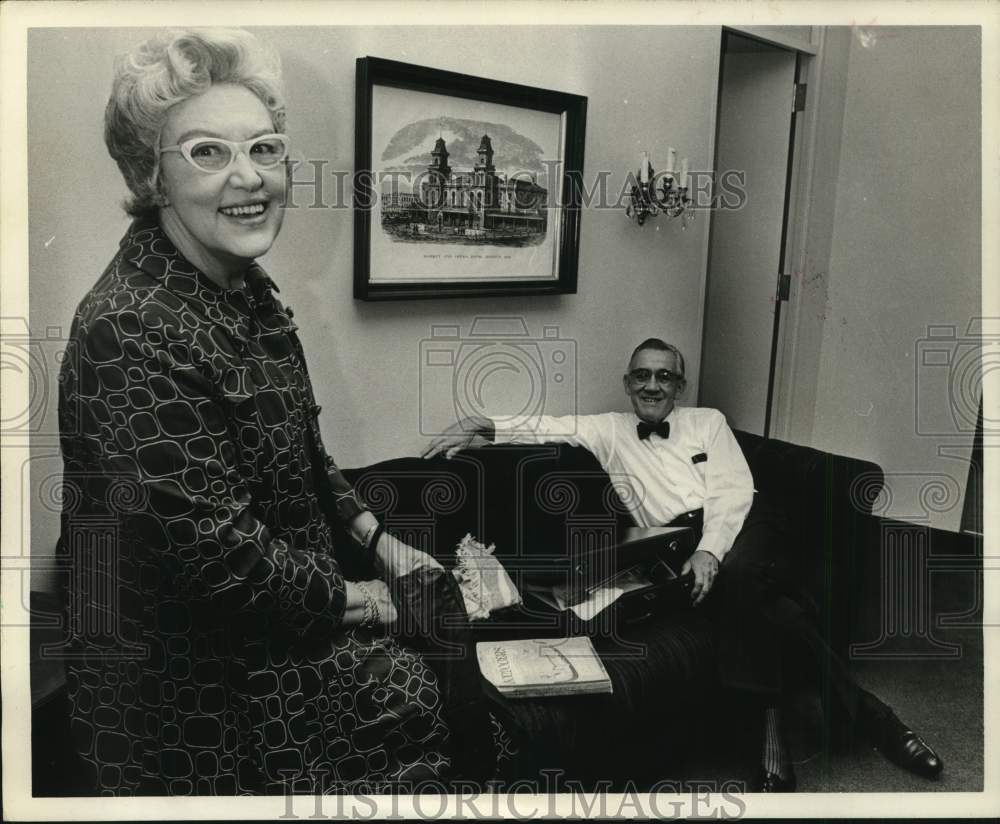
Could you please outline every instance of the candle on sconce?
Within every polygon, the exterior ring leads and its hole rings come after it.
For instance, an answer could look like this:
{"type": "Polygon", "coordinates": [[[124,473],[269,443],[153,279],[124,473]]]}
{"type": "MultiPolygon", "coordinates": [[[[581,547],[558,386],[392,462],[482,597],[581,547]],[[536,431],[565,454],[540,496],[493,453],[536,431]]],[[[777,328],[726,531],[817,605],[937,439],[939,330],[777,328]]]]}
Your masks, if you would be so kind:
{"type": "Polygon", "coordinates": [[[688,157],[679,158],[677,150],[671,146],[668,150],[666,160],[659,175],[662,179],[655,179],[648,151],[641,151],[638,179],[628,176],[632,182],[628,201],[625,207],[626,216],[635,220],[640,227],[650,218],[662,214],[669,218],[682,217],[682,229],[695,216],[692,210],[692,199],[686,195],[690,185],[688,157]]]}

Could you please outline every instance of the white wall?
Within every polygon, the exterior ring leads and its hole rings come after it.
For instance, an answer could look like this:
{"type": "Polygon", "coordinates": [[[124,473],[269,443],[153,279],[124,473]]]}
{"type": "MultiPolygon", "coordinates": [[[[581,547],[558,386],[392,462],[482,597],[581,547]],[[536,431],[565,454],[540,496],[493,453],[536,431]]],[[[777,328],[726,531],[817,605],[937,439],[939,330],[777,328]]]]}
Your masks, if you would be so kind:
{"type": "Polygon", "coordinates": [[[791,439],[822,449],[871,459],[886,469],[889,492],[883,514],[951,529],[958,529],[971,447],[978,383],[973,374],[949,388],[947,368],[924,365],[922,351],[930,325],[956,328],[959,340],[934,346],[935,350],[963,352],[961,340],[971,319],[981,314],[980,37],[978,28],[895,27],[828,31],[828,45],[847,55],[846,63],[834,60],[825,79],[828,94],[823,126],[831,129],[842,106],[839,149],[830,134],[820,134],[825,160],[837,163],[836,169],[817,167],[816,209],[810,224],[818,234],[797,287],[806,292],[804,341],[814,343],[801,351],[792,380],[806,383],[791,439]],[[809,426],[810,360],[815,367],[815,410],[809,426]],[[959,423],[952,420],[952,403],[958,403],[959,423]]]}
{"type": "MultiPolygon", "coordinates": [[[[579,369],[577,402],[556,398],[554,413],[628,408],[619,379],[632,344],[654,333],[672,340],[688,354],[689,398],[697,395],[707,220],[704,214],[684,231],[660,217],[639,228],[627,221],[622,210],[587,210],[582,217],[578,295],[365,304],[352,299],[352,215],[348,209],[299,209],[289,215],[277,244],[262,262],[281,287],[281,297],[295,309],[322,413],[321,423],[328,448],[343,466],[357,466],[396,456],[416,454],[427,440],[420,435],[420,343],[436,324],[460,324],[465,332],[477,314],[522,316],[534,335],[545,325],[558,325],[560,337],[574,341],[579,369]]],[[[328,169],[353,170],[355,58],[372,55],[588,96],[585,179],[606,168],[618,185],[646,148],[655,163],[668,143],[690,158],[692,170],[710,167],[720,38],[719,27],[662,28],[554,27],[453,28],[286,28],[260,29],[283,53],[288,94],[289,132],[306,158],[328,160],[328,169]],[[656,79],[642,73],[629,55],[655,56],[656,79]]],[[[101,141],[101,120],[110,85],[113,55],[140,43],[149,29],[34,29],[29,38],[30,323],[33,331],[69,326],[74,307],[113,255],[127,222],[118,207],[125,188],[101,141]]],[[[57,507],[38,504],[43,486],[60,471],[58,448],[39,440],[33,449],[31,543],[37,558],[52,550],[58,531],[57,507]]],[[[443,422],[453,414],[453,399],[443,394],[428,400],[430,421],[443,422]]]]}

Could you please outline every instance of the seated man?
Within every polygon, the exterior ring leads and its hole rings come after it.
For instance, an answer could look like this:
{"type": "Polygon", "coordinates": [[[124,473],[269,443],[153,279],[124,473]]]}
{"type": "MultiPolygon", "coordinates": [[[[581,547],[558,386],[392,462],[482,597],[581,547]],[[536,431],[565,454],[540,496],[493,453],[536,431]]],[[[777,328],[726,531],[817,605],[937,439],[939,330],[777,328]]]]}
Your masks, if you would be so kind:
{"type": "Polygon", "coordinates": [[[762,706],[765,719],[760,773],[754,790],[764,792],[793,792],[797,783],[780,730],[781,658],[793,646],[807,657],[812,673],[827,673],[832,712],[839,712],[892,762],[931,779],[941,773],[942,761],[934,751],[873,694],[858,687],[847,666],[828,646],[799,589],[781,512],[755,494],[749,467],[722,413],[712,409],[674,406],[685,387],[684,360],[678,348],[652,337],[635,348],[622,381],[635,412],[559,417],[543,416],[516,427],[486,418],[465,418],[432,442],[425,455],[448,454],[482,443],[567,443],[589,449],[607,472],[631,485],[630,509],[638,526],[689,525],[701,533],[696,550],[681,571],[694,573],[693,603],[711,610],[716,630],[720,680],[723,686],[753,696],[762,706]]]}

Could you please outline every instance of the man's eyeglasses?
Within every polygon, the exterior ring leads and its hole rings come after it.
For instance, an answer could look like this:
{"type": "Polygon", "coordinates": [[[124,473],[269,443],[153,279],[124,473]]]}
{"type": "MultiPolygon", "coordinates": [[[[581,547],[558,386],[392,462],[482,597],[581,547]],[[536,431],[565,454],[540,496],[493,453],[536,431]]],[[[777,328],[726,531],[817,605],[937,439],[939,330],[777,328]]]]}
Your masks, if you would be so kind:
{"type": "Polygon", "coordinates": [[[635,385],[644,385],[648,383],[651,377],[655,377],[657,383],[661,385],[676,384],[684,380],[683,376],[669,370],[664,369],[653,371],[649,369],[639,368],[631,370],[628,374],[630,382],[635,385]]]}
{"type": "Polygon", "coordinates": [[[228,170],[242,151],[257,169],[269,170],[277,166],[288,157],[290,141],[286,135],[277,133],[260,136],[246,141],[231,141],[220,138],[198,137],[190,139],[176,145],[159,149],[159,154],[177,150],[192,165],[200,171],[208,173],[216,173],[228,170]]]}

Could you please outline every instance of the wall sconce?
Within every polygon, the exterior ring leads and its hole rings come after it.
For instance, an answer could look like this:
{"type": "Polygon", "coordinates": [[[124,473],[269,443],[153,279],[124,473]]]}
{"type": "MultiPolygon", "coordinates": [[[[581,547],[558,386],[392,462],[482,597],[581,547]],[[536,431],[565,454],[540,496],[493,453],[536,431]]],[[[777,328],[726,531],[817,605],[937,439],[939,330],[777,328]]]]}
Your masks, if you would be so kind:
{"type": "Polygon", "coordinates": [[[661,173],[655,173],[651,166],[647,152],[642,153],[637,178],[637,183],[632,187],[626,207],[626,216],[642,226],[648,217],[653,217],[662,212],[670,218],[682,217],[682,229],[686,229],[687,222],[694,219],[694,211],[690,208],[691,200],[688,196],[688,159],[683,157],[679,173],[675,173],[674,169],[676,154],[674,147],[668,147],[667,169],[661,173]],[[657,190],[657,182],[662,187],[657,190]]]}

